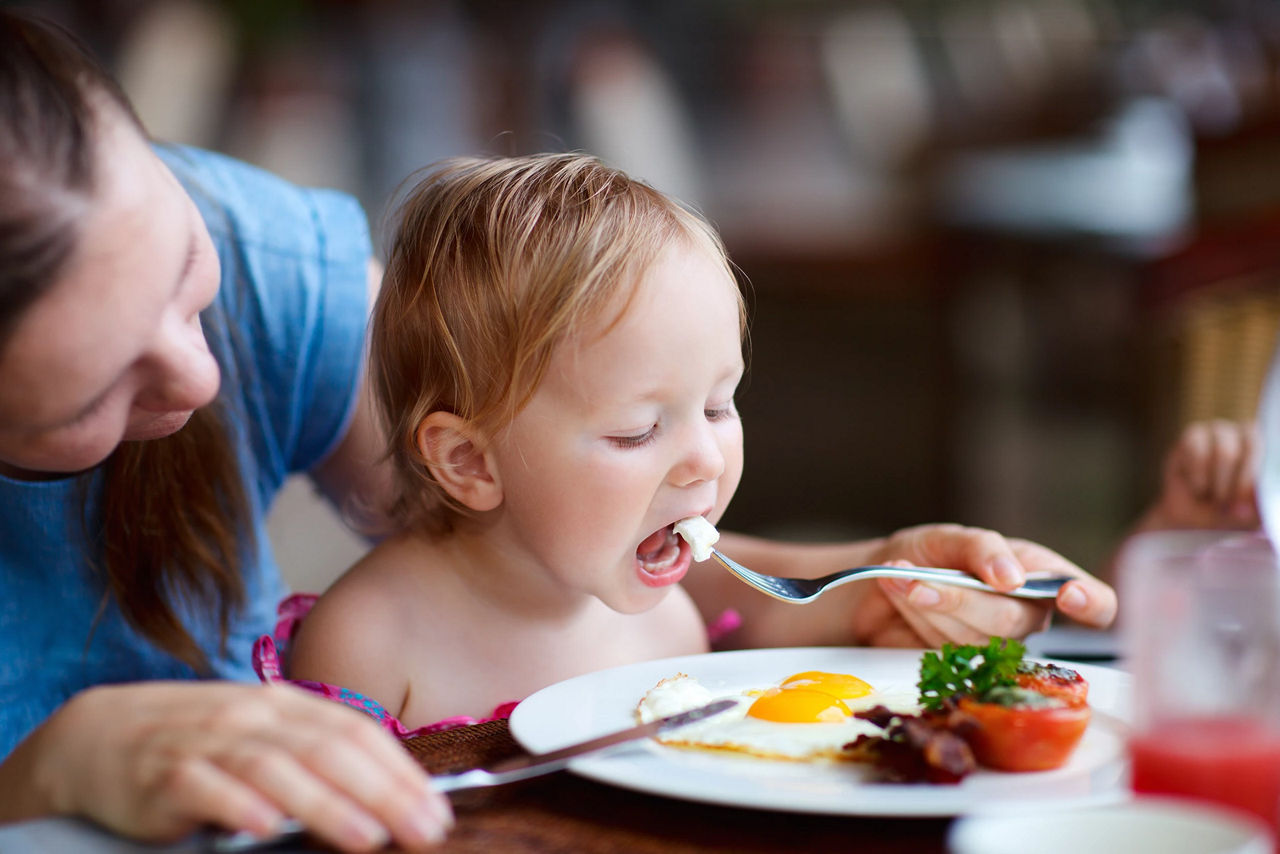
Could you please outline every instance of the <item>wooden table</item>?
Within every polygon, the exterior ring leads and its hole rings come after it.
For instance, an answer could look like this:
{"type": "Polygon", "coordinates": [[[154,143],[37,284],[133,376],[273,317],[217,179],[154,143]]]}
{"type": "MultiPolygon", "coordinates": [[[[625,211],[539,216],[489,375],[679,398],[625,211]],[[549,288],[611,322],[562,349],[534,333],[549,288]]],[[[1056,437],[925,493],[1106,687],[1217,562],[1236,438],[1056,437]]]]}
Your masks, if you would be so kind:
{"type": "MultiPolygon", "coordinates": [[[[597,854],[710,852],[857,851],[861,854],[907,851],[927,853],[944,852],[949,819],[888,819],[798,814],[714,806],[637,793],[560,772],[553,775],[503,787],[465,791],[452,795],[457,823],[442,852],[593,852],[597,854]]],[[[505,720],[409,739],[404,744],[429,771],[443,773],[486,764],[523,752],[510,736],[505,720]]]]}

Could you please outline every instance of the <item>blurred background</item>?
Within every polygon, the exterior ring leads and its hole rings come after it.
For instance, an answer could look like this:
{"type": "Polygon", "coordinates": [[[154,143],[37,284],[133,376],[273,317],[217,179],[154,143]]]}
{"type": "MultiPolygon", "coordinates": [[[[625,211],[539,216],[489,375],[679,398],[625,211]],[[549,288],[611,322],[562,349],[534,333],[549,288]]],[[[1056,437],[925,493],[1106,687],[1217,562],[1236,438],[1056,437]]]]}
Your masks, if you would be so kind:
{"type": "MultiPolygon", "coordinates": [[[[739,399],[747,436],[747,474],[722,526],[781,537],[862,537],[925,521],[957,521],[1039,540],[1094,571],[1158,487],[1160,458],[1183,424],[1196,418],[1252,416],[1280,316],[1280,1],[1068,0],[484,0],[464,2],[248,0],[25,2],[74,28],[119,77],[154,136],[226,151],[298,182],[346,189],[364,202],[375,232],[401,179],[434,160],[456,154],[587,150],[700,208],[719,228],[742,274],[751,310],[749,374],[739,399]]],[[[362,547],[302,482],[288,488],[271,517],[278,555],[294,587],[319,591],[360,554],[362,547]]]]}

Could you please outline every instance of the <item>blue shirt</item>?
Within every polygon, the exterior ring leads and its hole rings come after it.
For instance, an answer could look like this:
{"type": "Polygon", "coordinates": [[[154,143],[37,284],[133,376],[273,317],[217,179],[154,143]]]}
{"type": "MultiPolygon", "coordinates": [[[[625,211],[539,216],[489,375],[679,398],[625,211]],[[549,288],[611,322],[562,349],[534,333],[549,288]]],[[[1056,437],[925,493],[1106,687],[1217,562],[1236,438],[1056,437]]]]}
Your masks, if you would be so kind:
{"type": "MultiPolygon", "coordinates": [[[[367,265],[371,251],[366,217],[354,199],[336,192],[298,188],[260,170],[217,154],[170,146],[156,150],[192,194],[208,226],[221,263],[221,287],[213,305],[203,315],[206,335],[222,369],[221,396],[238,427],[238,452],[256,534],[256,553],[247,555],[243,570],[248,605],[232,618],[226,651],[220,651],[216,616],[174,605],[220,678],[252,681],[251,644],[272,630],[276,603],[286,591],[267,538],[264,515],[288,475],[317,465],[342,437],[354,403],[363,350],[367,302],[367,265]]],[[[195,679],[192,669],[145,640],[127,624],[112,599],[98,616],[106,585],[86,563],[79,478],[29,482],[0,477],[0,758],[72,695],[92,685],[154,679],[195,679]]],[[[102,483],[99,475],[88,474],[90,517],[102,483]]]]}

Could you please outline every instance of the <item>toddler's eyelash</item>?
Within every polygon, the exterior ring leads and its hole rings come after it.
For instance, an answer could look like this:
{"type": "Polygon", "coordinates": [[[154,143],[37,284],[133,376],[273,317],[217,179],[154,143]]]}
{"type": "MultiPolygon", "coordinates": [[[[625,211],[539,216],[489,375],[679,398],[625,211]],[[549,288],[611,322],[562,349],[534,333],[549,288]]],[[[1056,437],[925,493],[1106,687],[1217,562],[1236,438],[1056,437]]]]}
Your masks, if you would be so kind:
{"type": "MultiPolygon", "coordinates": [[[[613,436],[607,437],[615,446],[626,449],[643,447],[655,441],[658,431],[655,425],[643,434],[632,436],[613,436]]],[[[730,401],[726,406],[704,410],[704,417],[711,421],[721,421],[737,417],[736,405],[734,401],[730,401]]]]}
{"type": "Polygon", "coordinates": [[[704,410],[704,416],[710,420],[715,421],[723,420],[734,417],[737,415],[735,402],[731,402],[725,406],[713,409],[704,410]]]}
{"type": "Polygon", "coordinates": [[[656,428],[651,428],[643,434],[635,436],[617,436],[609,437],[611,442],[621,448],[637,448],[652,443],[656,437],[656,428]]]}

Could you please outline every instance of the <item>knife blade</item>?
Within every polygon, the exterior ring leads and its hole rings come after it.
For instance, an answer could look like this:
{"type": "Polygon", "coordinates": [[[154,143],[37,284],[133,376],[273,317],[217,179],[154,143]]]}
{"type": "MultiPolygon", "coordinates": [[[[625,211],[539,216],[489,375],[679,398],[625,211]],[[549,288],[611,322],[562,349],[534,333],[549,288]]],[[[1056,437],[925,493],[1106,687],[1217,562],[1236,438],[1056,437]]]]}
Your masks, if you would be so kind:
{"type": "MultiPolygon", "coordinates": [[[[439,791],[450,792],[515,782],[554,772],[566,768],[572,759],[652,736],[672,731],[719,714],[737,705],[735,699],[720,699],[698,708],[682,712],[545,753],[504,760],[487,768],[479,768],[452,774],[432,775],[432,783],[439,791]]],[[[291,819],[282,823],[278,832],[268,837],[259,837],[243,831],[214,834],[209,850],[218,854],[234,854],[264,850],[304,835],[305,830],[300,822],[291,819]]]]}
{"type": "Polygon", "coordinates": [[[454,774],[433,775],[432,781],[437,789],[447,792],[519,781],[563,769],[574,758],[647,737],[674,730],[721,713],[738,704],[734,699],[721,699],[698,708],[662,718],[543,754],[518,757],[500,762],[486,769],[474,769],[454,774]]]}

